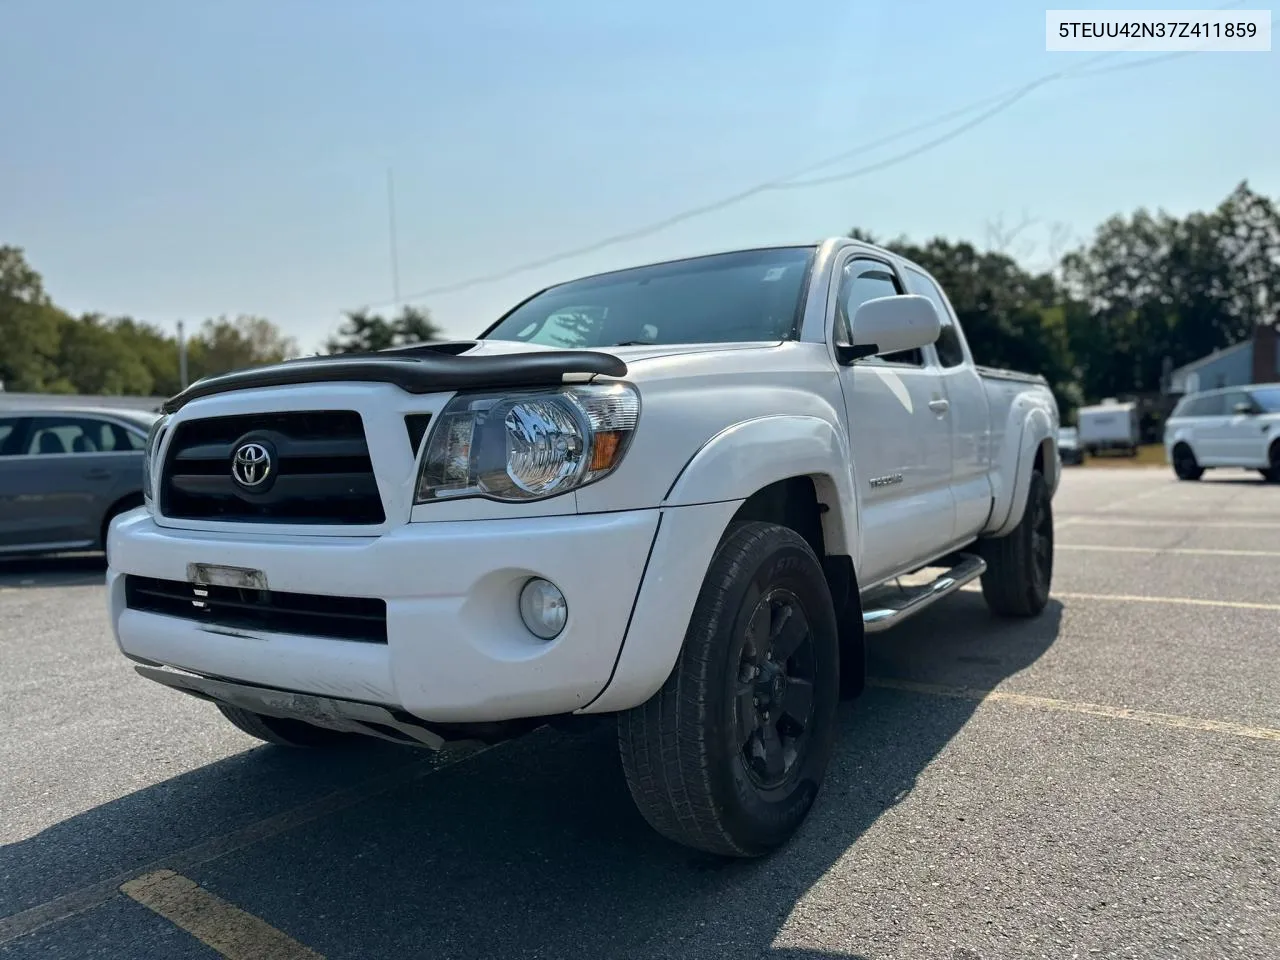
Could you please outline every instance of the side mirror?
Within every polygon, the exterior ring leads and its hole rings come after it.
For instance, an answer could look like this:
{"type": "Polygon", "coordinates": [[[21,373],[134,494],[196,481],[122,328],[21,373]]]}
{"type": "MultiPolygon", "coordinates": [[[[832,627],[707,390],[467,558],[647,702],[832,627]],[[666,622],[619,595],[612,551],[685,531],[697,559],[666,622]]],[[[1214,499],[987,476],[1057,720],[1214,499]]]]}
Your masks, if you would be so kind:
{"type": "Polygon", "coordinates": [[[1237,402],[1233,407],[1233,411],[1234,415],[1250,416],[1255,414],[1256,410],[1253,404],[1248,402],[1237,402]]]}
{"type": "Polygon", "coordinates": [[[836,344],[837,355],[841,363],[846,365],[862,358],[922,348],[936,341],[941,333],[941,321],[936,308],[929,298],[918,295],[897,295],[869,300],[860,305],[851,321],[851,344],[836,344]]]}

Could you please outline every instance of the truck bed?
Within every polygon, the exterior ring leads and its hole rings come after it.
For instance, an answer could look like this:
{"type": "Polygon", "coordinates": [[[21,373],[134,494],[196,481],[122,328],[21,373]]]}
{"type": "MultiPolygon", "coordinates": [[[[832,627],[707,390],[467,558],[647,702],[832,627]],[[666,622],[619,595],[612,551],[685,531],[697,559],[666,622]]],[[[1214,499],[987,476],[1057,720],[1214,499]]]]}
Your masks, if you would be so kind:
{"type": "Polygon", "coordinates": [[[1042,375],[1032,374],[1006,369],[989,367],[975,364],[976,369],[980,376],[985,378],[1047,385],[1047,381],[1042,375]]]}

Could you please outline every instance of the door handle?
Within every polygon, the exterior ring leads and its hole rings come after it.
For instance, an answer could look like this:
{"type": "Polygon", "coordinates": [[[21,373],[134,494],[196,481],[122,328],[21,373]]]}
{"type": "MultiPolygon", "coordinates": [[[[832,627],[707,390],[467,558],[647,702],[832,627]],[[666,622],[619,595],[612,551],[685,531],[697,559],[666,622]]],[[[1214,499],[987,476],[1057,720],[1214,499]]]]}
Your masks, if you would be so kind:
{"type": "Polygon", "coordinates": [[[929,401],[928,406],[936,414],[940,416],[946,413],[949,408],[949,400],[939,398],[929,401]]]}
{"type": "Polygon", "coordinates": [[[100,468],[87,471],[84,475],[85,479],[94,480],[100,480],[109,479],[111,475],[109,470],[100,468]]]}

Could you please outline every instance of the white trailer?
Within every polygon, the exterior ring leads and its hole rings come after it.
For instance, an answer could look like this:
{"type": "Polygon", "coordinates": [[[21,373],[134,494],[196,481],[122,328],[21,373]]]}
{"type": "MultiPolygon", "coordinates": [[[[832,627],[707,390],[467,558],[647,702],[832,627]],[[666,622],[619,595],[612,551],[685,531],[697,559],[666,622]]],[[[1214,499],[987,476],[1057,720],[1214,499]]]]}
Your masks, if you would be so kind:
{"type": "Polygon", "coordinates": [[[1135,402],[1119,402],[1115,400],[1106,400],[1101,404],[1078,408],[1078,443],[1090,456],[1106,450],[1120,450],[1131,456],[1136,456],[1140,440],[1140,425],[1138,408],[1135,402]]]}

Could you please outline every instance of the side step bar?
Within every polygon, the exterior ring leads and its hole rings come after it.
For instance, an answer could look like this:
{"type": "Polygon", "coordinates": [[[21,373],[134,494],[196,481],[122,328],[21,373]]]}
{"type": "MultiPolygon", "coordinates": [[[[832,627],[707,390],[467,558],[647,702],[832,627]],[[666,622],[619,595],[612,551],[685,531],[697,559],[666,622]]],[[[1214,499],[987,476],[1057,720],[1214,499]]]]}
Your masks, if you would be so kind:
{"type": "Polygon", "coordinates": [[[868,633],[875,633],[887,630],[954,592],[966,584],[979,577],[986,569],[986,562],[976,555],[962,554],[958,563],[931,582],[920,587],[908,588],[898,595],[875,596],[872,605],[863,611],[864,630],[868,633]]]}

